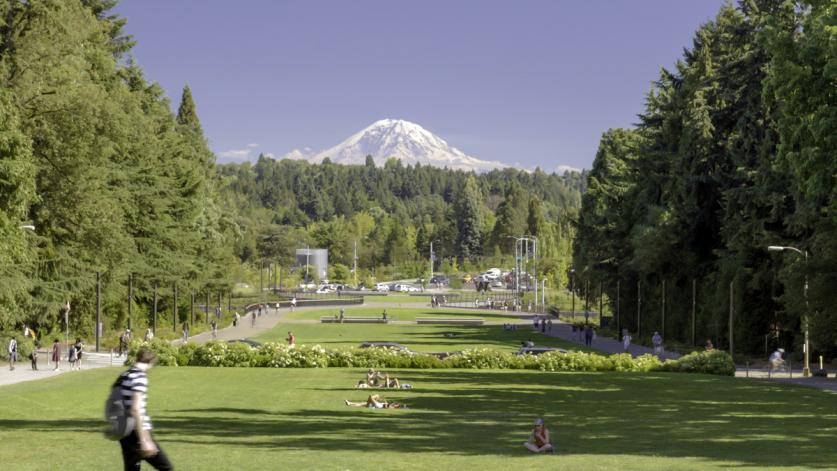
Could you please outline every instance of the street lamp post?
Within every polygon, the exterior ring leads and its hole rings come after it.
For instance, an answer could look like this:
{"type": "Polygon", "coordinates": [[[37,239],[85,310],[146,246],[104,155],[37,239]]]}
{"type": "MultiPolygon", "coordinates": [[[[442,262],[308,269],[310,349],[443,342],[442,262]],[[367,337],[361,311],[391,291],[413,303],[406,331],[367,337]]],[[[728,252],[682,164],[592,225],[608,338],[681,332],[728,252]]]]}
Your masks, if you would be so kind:
{"type": "Polygon", "coordinates": [[[571,268],[570,272],[571,278],[570,287],[572,299],[572,317],[574,323],[575,321],[575,293],[574,288],[575,274],[575,270],[571,268]]]}
{"type": "MultiPolygon", "coordinates": [[[[810,376],[809,352],[810,348],[809,343],[809,325],[808,280],[808,275],[806,270],[803,292],[805,303],[805,312],[803,318],[804,340],[803,348],[804,358],[804,364],[802,374],[806,377],[810,376]]],[[[808,258],[808,252],[794,247],[784,246],[769,246],[767,250],[771,252],[782,252],[788,250],[792,251],[804,256],[806,264],[807,266],[808,258]]]]}

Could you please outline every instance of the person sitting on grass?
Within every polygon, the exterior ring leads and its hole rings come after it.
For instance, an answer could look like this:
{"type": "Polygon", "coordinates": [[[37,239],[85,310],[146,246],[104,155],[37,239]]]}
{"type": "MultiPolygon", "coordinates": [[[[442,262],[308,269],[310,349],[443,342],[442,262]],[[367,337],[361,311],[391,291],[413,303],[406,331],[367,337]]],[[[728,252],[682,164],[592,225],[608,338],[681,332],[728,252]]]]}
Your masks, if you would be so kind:
{"type": "Polygon", "coordinates": [[[357,407],[364,407],[377,409],[396,408],[406,408],[406,405],[396,402],[389,402],[377,394],[369,396],[365,402],[358,402],[345,400],[346,406],[357,407]]]}
{"type": "Polygon", "coordinates": [[[535,425],[529,440],[523,445],[529,450],[535,453],[554,453],[555,451],[550,441],[550,436],[549,431],[545,426],[544,420],[541,418],[536,419],[534,425],[535,425]]]}

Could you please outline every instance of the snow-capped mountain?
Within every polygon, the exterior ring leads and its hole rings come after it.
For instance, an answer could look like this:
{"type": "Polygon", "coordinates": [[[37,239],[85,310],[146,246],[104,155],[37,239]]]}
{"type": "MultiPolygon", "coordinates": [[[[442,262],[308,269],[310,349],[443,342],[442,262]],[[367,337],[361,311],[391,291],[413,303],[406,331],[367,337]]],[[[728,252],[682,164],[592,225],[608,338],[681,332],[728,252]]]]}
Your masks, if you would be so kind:
{"type": "Polygon", "coordinates": [[[404,164],[413,165],[417,164],[469,171],[481,172],[504,168],[509,166],[496,161],[484,161],[467,155],[417,124],[403,120],[385,119],[376,122],[332,148],[316,153],[307,148],[303,150],[296,149],[285,155],[284,158],[303,159],[316,164],[328,157],[334,163],[353,165],[364,165],[367,155],[371,155],[377,165],[381,166],[391,157],[398,158],[404,164]]]}

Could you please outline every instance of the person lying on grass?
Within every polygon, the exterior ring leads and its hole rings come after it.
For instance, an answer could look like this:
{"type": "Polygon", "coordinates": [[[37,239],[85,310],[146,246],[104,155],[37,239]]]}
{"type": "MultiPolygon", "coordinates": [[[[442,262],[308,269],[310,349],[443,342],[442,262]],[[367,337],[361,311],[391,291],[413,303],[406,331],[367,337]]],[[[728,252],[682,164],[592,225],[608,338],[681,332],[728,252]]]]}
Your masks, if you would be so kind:
{"type": "Polygon", "coordinates": [[[346,400],[345,402],[347,406],[356,407],[363,407],[379,409],[390,408],[406,408],[406,405],[398,402],[389,402],[377,394],[369,396],[365,402],[359,402],[346,400]]]}
{"type": "Polygon", "coordinates": [[[550,453],[554,453],[555,451],[550,441],[550,435],[548,430],[545,426],[544,420],[541,418],[535,419],[535,425],[529,440],[524,445],[526,448],[535,453],[542,453],[546,452],[550,453]]]}

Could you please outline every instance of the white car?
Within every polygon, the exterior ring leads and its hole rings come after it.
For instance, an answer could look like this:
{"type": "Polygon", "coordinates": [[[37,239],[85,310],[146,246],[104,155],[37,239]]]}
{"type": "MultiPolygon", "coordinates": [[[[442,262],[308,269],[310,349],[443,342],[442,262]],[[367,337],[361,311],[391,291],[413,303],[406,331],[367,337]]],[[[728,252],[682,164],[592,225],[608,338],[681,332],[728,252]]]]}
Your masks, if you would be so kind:
{"type": "Polygon", "coordinates": [[[420,292],[420,289],[411,285],[403,284],[396,284],[394,288],[394,291],[401,292],[420,292]]]}
{"type": "Polygon", "coordinates": [[[389,289],[389,285],[385,283],[377,283],[375,286],[375,291],[383,292],[387,292],[391,289],[389,289]]]}

